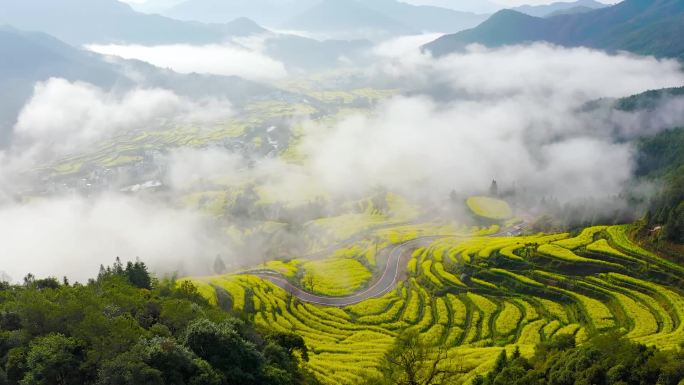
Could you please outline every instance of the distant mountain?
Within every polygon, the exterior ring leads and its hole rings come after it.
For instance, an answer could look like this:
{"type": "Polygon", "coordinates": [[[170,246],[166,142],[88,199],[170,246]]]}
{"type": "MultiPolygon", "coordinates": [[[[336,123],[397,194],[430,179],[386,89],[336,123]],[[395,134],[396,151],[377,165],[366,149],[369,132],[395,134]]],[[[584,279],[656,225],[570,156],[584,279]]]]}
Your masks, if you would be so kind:
{"type": "Polygon", "coordinates": [[[335,66],[340,65],[343,58],[352,60],[359,65],[371,50],[373,44],[367,40],[333,40],[319,41],[294,35],[280,34],[265,40],[264,45],[265,53],[269,56],[284,63],[289,70],[329,68],[335,66]]]}
{"type": "Polygon", "coordinates": [[[616,5],[584,13],[543,18],[534,17],[510,10],[503,10],[493,15],[486,21],[475,28],[445,36],[423,47],[438,56],[462,50],[469,44],[478,43],[491,47],[537,41],[544,41],[565,46],[585,46],[613,51],[623,50],[639,54],[684,59],[684,0],[626,0],[616,5]]]}
{"type": "MultiPolygon", "coordinates": [[[[80,46],[88,43],[107,44],[137,44],[148,45],[171,44],[217,44],[245,37],[258,35],[266,41],[264,45],[276,60],[282,61],[288,68],[318,68],[322,66],[339,64],[339,57],[358,57],[358,51],[368,48],[368,41],[352,41],[348,42],[332,41],[319,41],[285,34],[273,33],[250,19],[242,17],[225,23],[210,24],[176,20],[156,15],[149,15],[136,12],[129,6],[116,0],[62,0],[56,1],[34,0],[12,0],[0,7],[0,25],[7,24],[23,30],[34,30],[47,33],[74,46],[80,46]]],[[[225,1],[230,4],[247,2],[225,1]]],[[[264,0],[269,1],[290,1],[288,0],[264,0]]]]}
{"type": "Polygon", "coordinates": [[[487,16],[444,8],[432,6],[414,5],[395,0],[374,0],[370,1],[350,0],[321,0],[313,6],[282,25],[284,29],[308,31],[338,38],[383,38],[405,34],[425,32],[440,32],[451,33],[473,27],[486,20],[487,16]]]}
{"type": "Polygon", "coordinates": [[[18,113],[32,94],[35,83],[55,76],[73,81],[82,81],[90,83],[107,90],[126,90],[135,87],[164,88],[189,97],[211,97],[226,98],[236,105],[240,105],[256,98],[262,99],[286,93],[277,89],[235,77],[204,75],[185,75],[158,68],[143,62],[132,60],[116,60],[73,47],[43,33],[25,32],[8,27],[0,27],[0,101],[0,148],[8,143],[18,113]],[[135,80],[129,77],[129,73],[136,73],[135,80]]]}
{"type": "Polygon", "coordinates": [[[31,96],[35,82],[49,79],[51,77],[60,77],[71,80],[83,80],[104,87],[111,88],[118,82],[123,80],[117,72],[112,70],[111,66],[98,59],[98,55],[75,49],[50,36],[40,33],[31,33],[23,32],[7,27],[0,27],[0,62],[0,124],[0,149],[8,143],[17,114],[24,104],[31,96]]]}
{"type": "Polygon", "coordinates": [[[224,36],[231,37],[243,37],[268,33],[269,31],[252,20],[244,17],[241,17],[224,24],[215,24],[211,25],[214,30],[221,32],[224,36]]]}
{"type": "Polygon", "coordinates": [[[284,29],[297,30],[325,34],[332,36],[337,36],[372,37],[385,37],[389,35],[396,35],[417,33],[417,30],[370,7],[360,1],[354,0],[321,0],[320,2],[283,24],[284,29]]]}
{"type": "Polygon", "coordinates": [[[209,43],[221,41],[224,35],[221,31],[207,25],[179,21],[156,15],[149,15],[136,12],[128,5],[115,0],[62,0],[56,1],[34,0],[12,0],[3,2],[0,12],[0,25],[5,24],[24,30],[32,30],[45,32],[73,45],[80,45],[88,43],[127,43],[150,44],[179,43],[209,43]]]}
{"type": "Polygon", "coordinates": [[[99,55],[90,52],[77,49],[53,37],[43,33],[21,31],[13,28],[4,26],[0,28],[0,55],[3,59],[0,63],[0,81],[6,81],[14,79],[24,79],[32,81],[43,80],[52,77],[61,77],[72,80],[81,80],[108,87],[112,86],[120,77],[110,64],[103,61],[99,55]]]}
{"type": "Polygon", "coordinates": [[[479,14],[491,14],[503,8],[500,4],[485,0],[403,0],[407,3],[418,5],[427,5],[450,9],[462,12],[467,12],[479,14]]]}
{"type": "Polygon", "coordinates": [[[584,6],[579,6],[571,8],[558,10],[553,12],[545,17],[551,17],[563,15],[577,14],[589,12],[595,9],[595,8],[588,7],[584,6]]]}
{"type": "Polygon", "coordinates": [[[128,5],[115,0],[62,0],[56,1],[34,0],[12,0],[0,7],[0,25],[5,24],[24,30],[32,30],[44,32],[70,44],[77,46],[90,43],[105,44],[109,43],[154,45],[165,44],[203,44],[220,43],[231,38],[262,34],[270,32],[249,18],[240,17],[213,24],[177,20],[157,15],[150,15],[136,12],[128,5]]]}
{"type": "Polygon", "coordinates": [[[213,23],[222,23],[242,17],[247,17],[261,24],[273,27],[278,26],[316,4],[320,0],[242,0],[238,1],[222,0],[186,0],[162,12],[164,15],[183,20],[192,20],[213,23]]]}
{"type": "Polygon", "coordinates": [[[553,14],[560,15],[558,14],[578,13],[579,10],[587,10],[598,9],[606,7],[606,4],[593,0],[578,0],[573,2],[557,2],[546,5],[537,5],[535,6],[527,5],[516,7],[511,9],[531,16],[540,17],[547,17],[553,14]]]}
{"type": "Polygon", "coordinates": [[[418,6],[395,0],[373,0],[362,3],[367,7],[392,18],[416,31],[425,32],[439,32],[452,33],[474,27],[487,19],[488,15],[477,14],[466,12],[461,12],[446,8],[431,6],[418,6]]]}

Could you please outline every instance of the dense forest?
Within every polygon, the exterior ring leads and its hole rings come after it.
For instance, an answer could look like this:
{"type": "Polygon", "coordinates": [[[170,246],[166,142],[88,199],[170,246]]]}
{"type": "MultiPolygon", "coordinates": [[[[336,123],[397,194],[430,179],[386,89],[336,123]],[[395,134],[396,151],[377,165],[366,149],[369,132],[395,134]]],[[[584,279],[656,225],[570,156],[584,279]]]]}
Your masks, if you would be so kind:
{"type": "Polygon", "coordinates": [[[684,351],[672,352],[663,352],[622,339],[618,335],[606,334],[595,338],[581,346],[575,346],[575,337],[568,335],[561,335],[548,342],[539,345],[533,358],[525,359],[516,349],[509,357],[504,350],[497,360],[494,369],[485,376],[478,376],[474,381],[474,385],[653,385],[684,385],[684,351]]]}
{"type": "Polygon", "coordinates": [[[653,138],[643,139],[639,146],[637,175],[652,180],[661,180],[660,193],[652,200],[646,220],[651,227],[662,226],[662,237],[670,241],[682,244],[684,240],[684,151],[684,127],[663,132],[653,138]]]}
{"type": "Polygon", "coordinates": [[[301,337],[293,334],[275,334],[257,330],[252,325],[208,304],[189,282],[177,286],[173,280],[154,280],[142,262],[123,264],[117,261],[112,267],[101,269],[98,278],[84,284],[61,282],[53,278],[41,279],[28,275],[22,285],[1,284],[0,289],[0,385],[163,385],[264,385],[317,384],[315,380],[301,368],[300,362],[307,359],[307,350],[301,337]]]}

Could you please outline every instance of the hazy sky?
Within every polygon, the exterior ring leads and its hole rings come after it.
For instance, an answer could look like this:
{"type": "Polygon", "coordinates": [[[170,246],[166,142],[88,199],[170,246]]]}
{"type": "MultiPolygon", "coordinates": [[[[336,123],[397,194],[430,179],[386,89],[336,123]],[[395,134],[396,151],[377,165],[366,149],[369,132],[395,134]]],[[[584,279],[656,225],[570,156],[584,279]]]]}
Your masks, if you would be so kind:
{"type": "MultiPolygon", "coordinates": [[[[523,5],[536,5],[547,4],[559,1],[576,1],[574,0],[399,0],[401,1],[418,5],[431,5],[454,9],[460,11],[488,14],[493,13],[503,8],[508,8],[523,5]]],[[[138,10],[144,12],[158,13],[187,0],[119,0],[130,4],[138,10]]],[[[622,0],[598,0],[600,2],[613,4],[622,0]]],[[[227,0],[230,1],[245,1],[243,0],[227,0]]],[[[365,0],[369,2],[374,0],[365,0]]]]}
{"type": "MultiPolygon", "coordinates": [[[[427,4],[445,6],[450,6],[457,9],[460,3],[470,3],[474,0],[402,0],[408,3],[417,4],[427,4]]],[[[526,4],[534,5],[541,4],[547,4],[559,1],[575,1],[573,0],[496,0],[490,2],[504,6],[514,6],[526,4]]],[[[139,4],[156,2],[161,3],[178,3],[183,1],[181,0],[119,0],[121,1],[134,4],[139,4]]],[[[597,0],[601,2],[612,4],[619,2],[619,0],[597,0]]]]}

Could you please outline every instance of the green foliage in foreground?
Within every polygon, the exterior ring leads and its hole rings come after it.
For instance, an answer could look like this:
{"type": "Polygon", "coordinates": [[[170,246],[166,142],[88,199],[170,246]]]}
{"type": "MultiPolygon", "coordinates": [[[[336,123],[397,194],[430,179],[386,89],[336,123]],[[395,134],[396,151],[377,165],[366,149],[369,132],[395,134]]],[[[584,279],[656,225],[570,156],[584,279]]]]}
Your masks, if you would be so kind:
{"type": "Polygon", "coordinates": [[[569,335],[560,335],[548,342],[540,344],[536,349],[535,355],[529,360],[521,356],[517,349],[510,357],[503,350],[492,371],[485,376],[476,376],[473,385],[633,385],[681,385],[684,381],[684,350],[673,352],[664,352],[629,341],[612,334],[607,334],[598,337],[581,346],[575,346],[575,340],[569,335]]]}
{"type": "Polygon", "coordinates": [[[166,384],[183,385],[316,384],[300,367],[300,360],[308,359],[306,347],[301,337],[287,333],[264,335],[250,325],[207,303],[189,282],[178,286],[172,281],[157,282],[150,277],[143,262],[130,263],[125,267],[118,261],[113,267],[101,269],[99,277],[86,285],[61,283],[54,279],[37,280],[29,275],[22,286],[0,284],[0,385],[161,385],[166,384]]]}

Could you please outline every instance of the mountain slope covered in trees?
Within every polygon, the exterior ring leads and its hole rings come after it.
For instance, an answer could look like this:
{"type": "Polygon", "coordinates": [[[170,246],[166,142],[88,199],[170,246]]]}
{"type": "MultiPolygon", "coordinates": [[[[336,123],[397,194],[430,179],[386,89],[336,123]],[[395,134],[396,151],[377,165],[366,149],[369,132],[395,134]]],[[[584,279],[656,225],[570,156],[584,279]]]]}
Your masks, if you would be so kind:
{"type": "Polygon", "coordinates": [[[547,17],[557,13],[559,14],[571,12],[579,8],[586,10],[598,9],[606,7],[606,5],[594,0],[579,0],[572,2],[555,2],[550,4],[534,5],[525,5],[512,8],[514,10],[531,16],[540,17],[547,17]]]}
{"type": "Polygon", "coordinates": [[[469,44],[477,43],[491,47],[540,41],[544,41],[564,46],[584,46],[614,51],[623,50],[643,55],[653,55],[659,57],[670,57],[684,59],[684,20],[684,0],[626,0],[616,5],[585,13],[556,16],[544,19],[527,15],[511,10],[504,10],[497,13],[476,28],[445,36],[425,46],[425,49],[439,56],[462,50],[469,44]]]}

